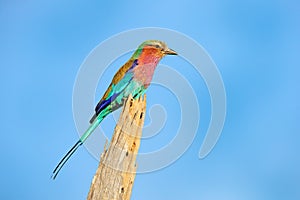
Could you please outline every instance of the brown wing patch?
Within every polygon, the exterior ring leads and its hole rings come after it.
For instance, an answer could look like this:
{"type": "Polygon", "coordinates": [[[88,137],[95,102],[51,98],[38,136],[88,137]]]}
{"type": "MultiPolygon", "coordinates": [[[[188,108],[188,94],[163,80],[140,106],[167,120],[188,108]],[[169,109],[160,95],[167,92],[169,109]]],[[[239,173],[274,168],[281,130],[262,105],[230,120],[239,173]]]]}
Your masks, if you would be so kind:
{"type": "Polygon", "coordinates": [[[117,72],[114,76],[111,83],[104,94],[101,100],[102,100],[107,98],[112,88],[112,84],[114,84],[114,85],[118,83],[124,76],[127,71],[132,65],[134,60],[132,59],[131,59],[125,63],[117,72]]]}

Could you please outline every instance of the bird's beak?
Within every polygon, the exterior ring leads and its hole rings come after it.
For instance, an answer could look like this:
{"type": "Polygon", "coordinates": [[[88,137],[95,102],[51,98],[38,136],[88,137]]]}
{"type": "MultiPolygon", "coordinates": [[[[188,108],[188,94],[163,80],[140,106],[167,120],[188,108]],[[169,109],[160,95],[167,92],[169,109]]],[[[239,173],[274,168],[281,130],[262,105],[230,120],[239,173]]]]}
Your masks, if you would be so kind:
{"type": "Polygon", "coordinates": [[[169,48],[165,50],[164,49],[164,54],[169,55],[177,55],[177,52],[169,48]]]}

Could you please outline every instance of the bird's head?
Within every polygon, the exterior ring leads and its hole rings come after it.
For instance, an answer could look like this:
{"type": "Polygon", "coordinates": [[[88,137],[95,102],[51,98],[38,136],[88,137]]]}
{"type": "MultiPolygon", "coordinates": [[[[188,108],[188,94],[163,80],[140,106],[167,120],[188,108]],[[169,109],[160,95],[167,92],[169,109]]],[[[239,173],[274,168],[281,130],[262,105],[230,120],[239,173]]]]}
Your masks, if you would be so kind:
{"type": "Polygon", "coordinates": [[[164,42],[156,40],[147,40],[140,45],[133,55],[133,58],[138,59],[136,58],[145,57],[154,57],[160,59],[167,55],[177,55],[177,53],[173,50],[169,48],[168,47],[164,42]]]}

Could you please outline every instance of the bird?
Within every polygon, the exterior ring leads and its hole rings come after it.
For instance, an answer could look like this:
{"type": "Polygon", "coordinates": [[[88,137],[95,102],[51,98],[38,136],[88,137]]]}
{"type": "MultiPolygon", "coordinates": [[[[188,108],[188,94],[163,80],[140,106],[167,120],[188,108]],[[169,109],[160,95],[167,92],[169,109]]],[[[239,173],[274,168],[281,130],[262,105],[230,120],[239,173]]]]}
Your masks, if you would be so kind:
{"type": "Polygon", "coordinates": [[[87,139],[99,125],[106,116],[121,107],[122,107],[126,99],[131,95],[134,99],[138,99],[141,96],[143,96],[150,84],[155,70],[160,60],[167,55],[177,55],[177,52],[168,47],[165,42],[157,40],[148,40],[140,44],[128,61],[117,71],[100,101],[96,105],[94,114],[90,120],[90,124],[88,128],[74,145],[61,160],[53,171],[51,176],[54,180],[59,172],[67,161],[73,154],[87,139]]]}

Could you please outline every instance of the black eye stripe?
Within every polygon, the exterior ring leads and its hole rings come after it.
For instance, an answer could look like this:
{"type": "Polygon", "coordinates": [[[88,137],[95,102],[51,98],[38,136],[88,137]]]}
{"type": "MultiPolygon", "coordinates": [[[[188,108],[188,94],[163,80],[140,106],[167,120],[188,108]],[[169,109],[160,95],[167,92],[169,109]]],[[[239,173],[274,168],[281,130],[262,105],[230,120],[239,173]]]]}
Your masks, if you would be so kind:
{"type": "Polygon", "coordinates": [[[150,44],[147,46],[151,46],[157,48],[161,48],[161,46],[157,44],[156,45],[154,44],[150,44]]]}

